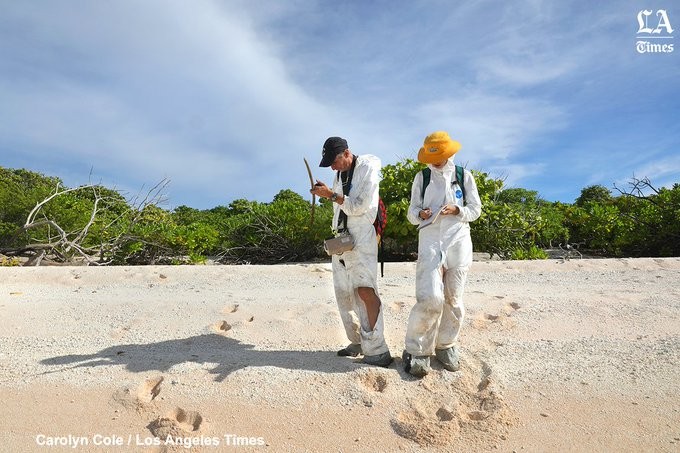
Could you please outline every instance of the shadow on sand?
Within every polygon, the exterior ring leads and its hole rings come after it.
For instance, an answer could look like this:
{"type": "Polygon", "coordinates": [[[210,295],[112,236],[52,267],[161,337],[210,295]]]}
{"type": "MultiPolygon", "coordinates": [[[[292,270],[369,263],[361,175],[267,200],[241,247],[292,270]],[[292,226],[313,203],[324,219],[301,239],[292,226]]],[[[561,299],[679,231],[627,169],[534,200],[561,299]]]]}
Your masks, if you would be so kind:
{"type": "Polygon", "coordinates": [[[205,334],[192,337],[147,344],[126,344],[110,347],[93,354],[60,356],[44,359],[39,363],[49,366],[60,366],[64,367],[46,373],[56,373],[65,369],[84,367],[94,367],[123,365],[129,371],[136,373],[150,371],[166,372],[174,366],[186,363],[207,364],[215,366],[207,371],[215,376],[214,381],[222,382],[230,373],[243,368],[268,366],[296,370],[305,370],[329,373],[338,373],[351,371],[365,365],[361,364],[360,360],[337,357],[336,351],[317,351],[257,350],[253,345],[241,343],[237,340],[217,334],[205,334]]]}

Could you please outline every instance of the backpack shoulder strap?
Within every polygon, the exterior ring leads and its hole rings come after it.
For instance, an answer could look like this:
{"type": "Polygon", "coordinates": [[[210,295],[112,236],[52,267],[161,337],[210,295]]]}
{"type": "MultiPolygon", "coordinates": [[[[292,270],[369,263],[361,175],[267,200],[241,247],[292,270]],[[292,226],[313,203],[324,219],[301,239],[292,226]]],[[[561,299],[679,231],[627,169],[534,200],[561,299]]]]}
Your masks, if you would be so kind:
{"type": "Polygon", "coordinates": [[[463,201],[464,205],[466,204],[465,197],[464,174],[464,169],[462,166],[456,165],[455,167],[456,175],[456,179],[463,195],[463,201]]]}
{"type": "Polygon", "coordinates": [[[422,176],[423,178],[421,192],[421,200],[424,200],[424,197],[425,191],[430,182],[431,176],[431,170],[428,166],[422,170],[422,176]]]}
{"type": "MultiPolygon", "coordinates": [[[[356,166],[357,160],[356,154],[353,158],[352,164],[349,170],[345,172],[339,172],[338,170],[337,177],[342,182],[342,187],[343,195],[347,196],[349,194],[351,187],[354,170],[356,166]]],[[[342,232],[347,230],[347,215],[342,209],[339,214],[338,219],[337,231],[342,232]]]]}
{"type": "MultiPolygon", "coordinates": [[[[456,180],[462,192],[463,196],[463,201],[465,204],[465,194],[464,175],[464,167],[457,165],[455,167],[456,176],[456,180]]],[[[431,177],[431,170],[428,166],[422,170],[423,178],[421,192],[421,199],[424,199],[425,190],[429,184],[431,177]]]]}

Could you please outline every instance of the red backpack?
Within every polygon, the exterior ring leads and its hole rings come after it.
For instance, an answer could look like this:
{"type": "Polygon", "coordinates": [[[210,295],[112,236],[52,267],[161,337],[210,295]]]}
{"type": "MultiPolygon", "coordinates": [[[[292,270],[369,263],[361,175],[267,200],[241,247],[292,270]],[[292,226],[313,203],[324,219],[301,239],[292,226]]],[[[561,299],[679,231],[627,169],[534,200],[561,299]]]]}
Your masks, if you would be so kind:
{"type": "Polygon", "coordinates": [[[382,198],[379,197],[379,201],[377,214],[373,225],[374,225],[379,246],[379,260],[381,264],[381,277],[384,277],[384,248],[383,233],[386,227],[387,223],[387,210],[382,198]]]}
{"type": "Polygon", "coordinates": [[[379,197],[378,211],[377,212],[376,218],[373,224],[375,229],[379,245],[382,243],[382,236],[387,224],[387,212],[386,207],[381,197],[379,197]]]}

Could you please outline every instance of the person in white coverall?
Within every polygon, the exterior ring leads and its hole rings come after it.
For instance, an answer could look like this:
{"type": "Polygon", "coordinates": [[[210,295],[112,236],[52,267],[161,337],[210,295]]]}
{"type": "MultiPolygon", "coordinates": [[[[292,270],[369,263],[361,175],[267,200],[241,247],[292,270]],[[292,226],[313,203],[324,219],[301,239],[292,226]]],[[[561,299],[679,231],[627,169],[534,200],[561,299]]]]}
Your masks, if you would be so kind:
{"type": "Polygon", "coordinates": [[[428,179],[421,170],[415,177],[412,186],[410,205],[407,214],[408,219],[412,224],[422,226],[419,231],[418,254],[416,269],[416,303],[410,313],[405,341],[404,364],[406,371],[415,376],[422,377],[430,371],[430,357],[433,353],[445,369],[456,372],[460,366],[457,339],[464,316],[463,294],[468,270],[472,262],[472,245],[469,224],[480,216],[482,206],[475,181],[471,173],[464,169],[462,185],[457,179],[453,156],[461,147],[460,143],[451,139],[447,132],[437,131],[425,138],[423,147],[419,150],[418,161],[427,164],[430,172],[429,180],[423,193],[424,180],[428,179]]]}
{"type": "Polygon", "coordinates": [[[332,256],[333,279],[336,298],[341,318],[350,344],[338,351],[338,355],[355,357],[363,353],[363,363],[386,367],[393,361],[384,337],[383,311],[377,288],[377,262],[378,244],[373,224],[378,209],[381,160],[373,155],[355,155],[350,151],[346,140],[339,137],[329,137],[324,144],[320,167],[330,167],[337,172],[331,189],[318,180],[311,192],[315,195],[333,200],[333,214],[332,229],[339,234],[350,234],[354,240],[354,249],[332,256]]]}

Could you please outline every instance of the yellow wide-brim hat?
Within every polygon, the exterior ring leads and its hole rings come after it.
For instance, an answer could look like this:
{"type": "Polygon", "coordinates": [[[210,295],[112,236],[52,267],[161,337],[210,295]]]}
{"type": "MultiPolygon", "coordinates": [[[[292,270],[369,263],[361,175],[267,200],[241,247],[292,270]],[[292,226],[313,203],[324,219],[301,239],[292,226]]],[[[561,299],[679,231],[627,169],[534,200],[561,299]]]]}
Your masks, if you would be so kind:
{"type": "Polygon", "coordinates": [[[427,164],[435,164],[443,161],[454,155],[456,153],[461,149],[461,143],[451,139],[447,132],[443,131],[436,131],[426,137],[424,141],[423,147],[420,148],[417,158],[419,162],[427,164]]]}

